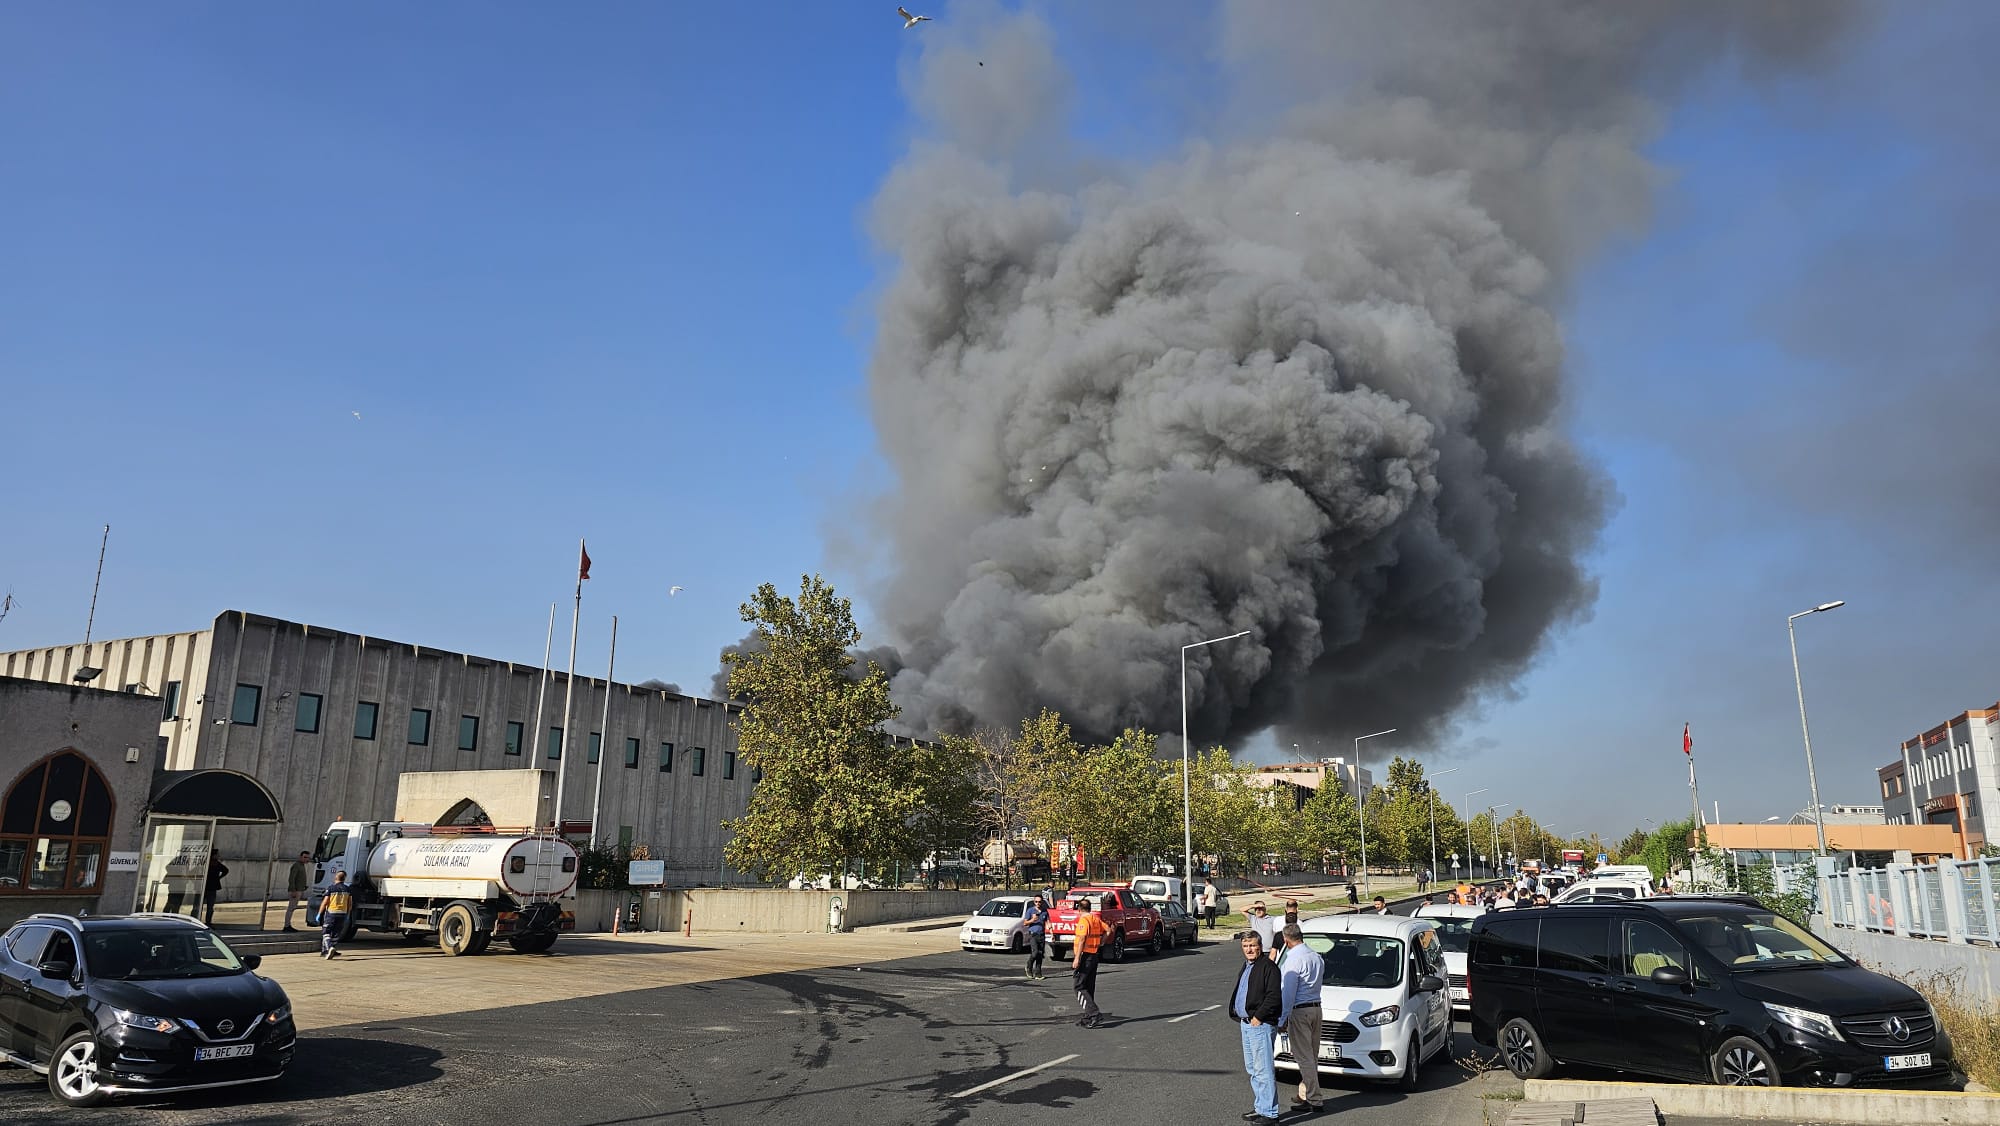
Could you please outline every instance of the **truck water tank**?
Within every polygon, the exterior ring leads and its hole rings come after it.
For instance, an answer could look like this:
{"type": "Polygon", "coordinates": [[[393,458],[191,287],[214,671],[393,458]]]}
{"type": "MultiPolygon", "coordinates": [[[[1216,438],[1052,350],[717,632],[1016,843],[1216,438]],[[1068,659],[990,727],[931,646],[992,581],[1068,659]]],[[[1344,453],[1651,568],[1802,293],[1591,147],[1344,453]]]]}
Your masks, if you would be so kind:
{"type": "Polygon", "coordinates": [[[467,837],[393,837],[378,844],[368,859],[368,875],[375,880],[490,881],[517,898],[561,897],[569,892],[578,878],[578,855],[574,847],[562,840],[530,837],[467,837]]]}

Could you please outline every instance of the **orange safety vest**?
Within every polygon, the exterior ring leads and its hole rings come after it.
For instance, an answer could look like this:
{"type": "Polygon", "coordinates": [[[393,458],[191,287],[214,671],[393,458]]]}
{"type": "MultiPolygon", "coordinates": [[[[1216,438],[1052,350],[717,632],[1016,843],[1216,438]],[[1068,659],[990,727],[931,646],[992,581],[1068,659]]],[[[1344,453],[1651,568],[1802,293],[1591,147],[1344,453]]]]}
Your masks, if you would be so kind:
{"type": "Polygon", "coordinates": [[[1082,952],[1088,954],[1098,953],[1102,941],[1110,932],[1109,926],[1095,914],[1079,915],[1076,925],[1076,940],[1082,952]]]}

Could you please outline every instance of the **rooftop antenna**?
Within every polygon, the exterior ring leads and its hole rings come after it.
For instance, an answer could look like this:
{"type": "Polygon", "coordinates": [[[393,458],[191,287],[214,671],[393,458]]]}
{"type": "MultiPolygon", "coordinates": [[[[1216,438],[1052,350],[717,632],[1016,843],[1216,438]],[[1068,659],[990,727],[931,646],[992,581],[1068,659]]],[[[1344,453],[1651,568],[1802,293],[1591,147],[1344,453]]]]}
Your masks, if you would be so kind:
{"type": "Polygon", "coordinates": [[[15,603],[10,590],[0,597],[0,621],[3,621],[7,614],[14,607],[15,603]]]}
{"type": "MultiPolygon", "coordinates": [[[[90,637],[94,627],[94,613],[98,597],[110,525],[105,524],[100,546],[100,555],[93,587],[93,592],[83,645],[85,650],[84,659],[87,663],[90,637]]],[[[85,664],[77,670],[72,679],[80,684],[86,684],[101,674],[102,669],[85,664]]]]}

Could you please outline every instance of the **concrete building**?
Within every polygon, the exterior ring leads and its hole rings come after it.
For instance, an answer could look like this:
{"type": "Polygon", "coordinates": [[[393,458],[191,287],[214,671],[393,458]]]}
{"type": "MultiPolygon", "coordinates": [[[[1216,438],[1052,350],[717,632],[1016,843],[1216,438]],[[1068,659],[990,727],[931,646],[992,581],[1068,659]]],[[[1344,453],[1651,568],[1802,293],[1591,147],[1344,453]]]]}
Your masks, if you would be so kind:
{"type": "MultiPolygon", "coordinates": [[[[1886,823],[1884,805],[1844,804],[1822,804],[1819,819],[1826,824],[1877,825],[1886,823]]],[[[1786,823],[1794,825],[1813,825],[1816,821],[1813,810],[1809,807],[1794,813],[1786,823]]]]}
{"type": "Polygon", "coordinates": [[[1286,792],[1292,809],[1301,808],[1330,778],[1334,778],[1352,796],[1362,799],[1374,788],[1371,773],[1337,758],[1320,761],[1295,762],[1260,766],[1251,778],[1252,784],[1286,792]]]}
{"type": "MultiPolygon", "coordinates": [[[[114,696],[120,717],[145,713],[138,770],[171,781],[201,779],[179,796],[218,809],[229,777],[245,778],[267,794],[271,817],[262,819],[255,794],[235,793],[229,816],[193,811],[184,825],[161,813],[156,781],[143,850],[187,858],[212,848],[230,868],[222,899],[259,898],[270,888],[282,895],[285,859],[312,844],[331,820],[394,820],[399,775],[409,772],[551,769],[564,771],[560,817],[579,835],[587,833],[602,759],[601,842],[642,843],[667,864],[669,883],[689,885],[745,879],[724,866],[722,821],[744,814],[755,778],[736,762],[735,705],[579,676],[570,720],[563,719],[563,672],[229,610],[203,630],[0,653],[0,676],[43,682],[94,701],[114,696]],[[89,669],[96,688],[78,690],[73,683],[89,669]]],[[[0,775],[9,780],[53,745],[47,731],[20,748],[0,745],[0,775]]],[[[178,885],[163,870],[140,906],[162,910],[178,885]]],[[[125,804],[147,805],[147,784],[125,784],[125,804]]],[[[105,910],[131,910],[106,888],[105,910]]],[[[455,816],[476,821],[482,810],[460,810],[455,816]]],[[[116,767],[130,767],[118,742],[116,767]]]]}
{"type": "Polygon", "coordinates": [[[1984,801],[2000,801],[2000,702],[1990,707],[1968,710],[1900,744],[1898,759],[1877,769],[1878,783],[1884,802],[1886,820],[1894,824],[1928,824],[1949,826],[1959,839],[1958,858],[1978,858],[1991,839],[1984,829],[1984,801]]]}
{"type": "MultiPolygon", "coordinates": [[[[1825,826],[1829,853],[1841,858],[1843,867],[1879,867],[1891,864],[1928,863],[1953,854],[1957,846],[1957,836],[1948,826],[1868,823],[1837,823],[1829,820],[1825,826]]],[[[1704,829],[1710,846],[1735,855],[1743,864],[1767,861],[1780,865],[1809,864],[1817,854],[1817,830],[1811,821],[1801,824],[1709,824],[1704,829]]]]}

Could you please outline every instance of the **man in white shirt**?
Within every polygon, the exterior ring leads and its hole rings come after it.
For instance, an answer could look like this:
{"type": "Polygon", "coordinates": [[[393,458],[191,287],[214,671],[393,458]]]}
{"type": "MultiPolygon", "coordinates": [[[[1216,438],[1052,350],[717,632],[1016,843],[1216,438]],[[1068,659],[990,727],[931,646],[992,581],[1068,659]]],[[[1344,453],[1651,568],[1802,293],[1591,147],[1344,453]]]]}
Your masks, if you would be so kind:
{"type": "Polygon", "coordinates": [[[1282,1008],[1287,1015],[1285,1025],[1289,1046],[1300,1073],[1297,1097],[1290,1109],[1295,1112],[1309,1109],[1316,1112],[1322,1109],[1323,1094],[1319,1085],[1317,1064],[1322,1023],[1320,1003],[1324,964],[1321,956],[1304,945],[1300,926],[1288,923],[1281,932],[1285,950],[1280,962],[1282,1008]]]}

